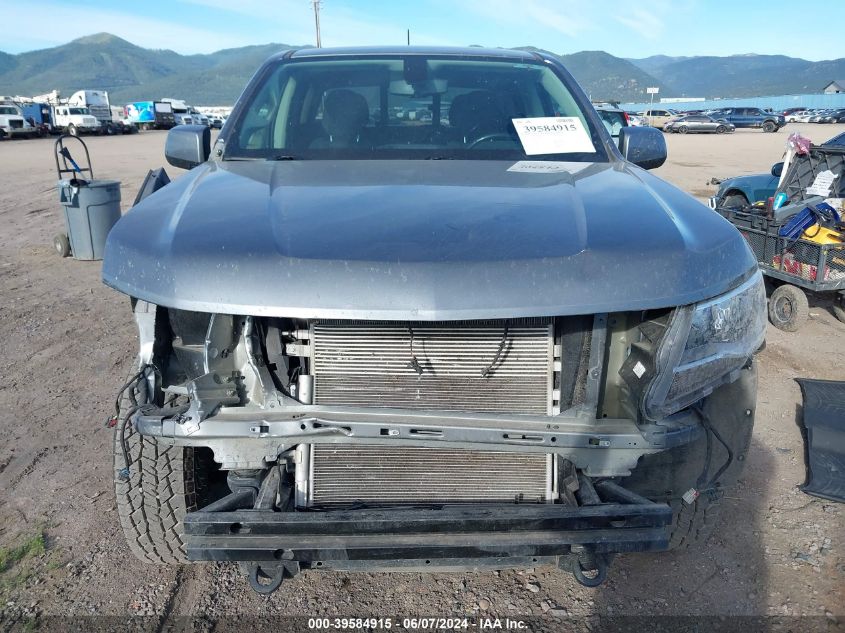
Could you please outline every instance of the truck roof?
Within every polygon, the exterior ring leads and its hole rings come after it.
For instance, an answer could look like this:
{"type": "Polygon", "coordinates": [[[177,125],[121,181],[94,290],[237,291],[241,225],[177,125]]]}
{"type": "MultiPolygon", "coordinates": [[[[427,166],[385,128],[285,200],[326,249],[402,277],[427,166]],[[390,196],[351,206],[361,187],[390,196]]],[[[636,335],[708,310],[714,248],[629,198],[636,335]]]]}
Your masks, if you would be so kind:
{"type": "Polygon", "coordinates": [[[473,47],[404,46],[381,46],[377,47],[355,47],[311,48],[293,49],[281,51],[270,59],[320,57],[343,56],[384,55],[441,55],[459,57],[490,57],[525,61],[542,59],[543,55],[539,52],[512,49],[473,47]]]}

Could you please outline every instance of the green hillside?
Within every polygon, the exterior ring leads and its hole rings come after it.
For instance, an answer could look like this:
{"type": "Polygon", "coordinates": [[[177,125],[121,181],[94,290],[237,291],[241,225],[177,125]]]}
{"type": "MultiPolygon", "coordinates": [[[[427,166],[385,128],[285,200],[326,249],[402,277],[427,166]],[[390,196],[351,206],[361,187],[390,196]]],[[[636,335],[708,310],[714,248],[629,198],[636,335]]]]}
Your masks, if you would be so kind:
{"type": "MultiPolygon", "coordinates": [[[[274,53],[290,47],[284,44],[268,44],[221,50],[210,54],[182,55],[173,51],[145,49],[108,33],[100,33],[81,38],[57,47],[12,55],[0,51],[0,95],[36,95],[58,89],[65,97],[80,89],[107,89],[114,104],[168,97],[180,98],[196,105],[231,105],[261,62],[274,53]]],[[[646,101],[645,87],[659,86],[661,96],[737,97],[820,91],[830,80],[845,77],[845,59],[816,62],[782,56],[760,55],[738,55],[727,57],[672,57],[660,55],[642,59],[622,59],[601,51],[585,51],[560,56],[566,66],[593,100],[646,101]]],[[[539,50],[524,46],[523,50],[539,50]]]]}
{"type": "Polygon", "coordinates": [[[721,57],[662,58],[658,56],[631,62],[669,86],[675,93],[699,97],[747,97],[784,94],[817,93],[831,80],[845,77],[845,58],[827,61],[814,62],[785,56],[748,54],[721,57]]]}
{"type": "Polygon", "coordinates": [[[64,96],[82,88],[107,89],[114,103],[171,96],[184,99],[198,105],[231,103],[260,63],[271,54],[288,47],[282,43],[223,50],[207,55],[181,55],[173,51],[144,49],[110,34],[100,33],[75,40],[65,45],[11,56],[0,52],[0,94],[42,94],[58,88],[64,96]]]}
{"type": "Polygon", "coordinates": [[[659,87],[661,96],[673,96],[673,91],[661,81],[626,60],[615,57],[603,51],[586,51],[573,54],[560,56],[564,64],[588,94],[593,101],[635,101],[645,99],[646,87],[659,87]]]}

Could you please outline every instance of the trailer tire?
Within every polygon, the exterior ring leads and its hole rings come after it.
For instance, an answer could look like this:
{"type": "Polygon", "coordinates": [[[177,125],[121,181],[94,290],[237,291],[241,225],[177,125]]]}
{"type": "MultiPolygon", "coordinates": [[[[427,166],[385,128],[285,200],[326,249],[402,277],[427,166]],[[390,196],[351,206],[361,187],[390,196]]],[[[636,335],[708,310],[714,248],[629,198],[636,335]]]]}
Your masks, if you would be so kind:
{"type": "Polygon", "coordinates": [[[833,308],[832,309],[834,314],[839,321],[845,323],[845,294],[838,294],[834,300],[833,308]]]}
{"type": "MultiPolygon", "coordinates": [[[[187,563],[183,522],[186,515],[207,504],[209,475],[213,467],[210,451],[191,447],[171,446],[158,442],[153,438],[142,436],[128,422],[125,430],[129,467],[128,478],[121,476],[126,467],[121,444],[121,423],[115,426],[113,445],[116,505],[122,530],[132,553],[143,562],[176,565],[187,563]]],[[[121,400],[121,414],[126,415],[130,406],[127,394],[121,400]]]]}
{"type": "Polygon", "coordinates": [[[768,310],[770,322],[776,327],[784,331],[793,332],[797,331],[809,317],[809,307],[806,294],[798,287],[789,284],[785,284],[776,288],[769,299],[768,310]]]}

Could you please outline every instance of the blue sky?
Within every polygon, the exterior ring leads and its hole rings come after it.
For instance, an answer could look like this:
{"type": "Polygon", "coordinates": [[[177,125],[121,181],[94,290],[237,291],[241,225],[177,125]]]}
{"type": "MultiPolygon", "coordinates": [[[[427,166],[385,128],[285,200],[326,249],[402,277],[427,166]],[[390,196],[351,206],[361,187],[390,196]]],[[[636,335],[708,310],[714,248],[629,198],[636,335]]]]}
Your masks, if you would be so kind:
{"type": "MultiPolygon", "coordinates": [[[[845,48],[838,39],[845,20],[845,0],[818,0],[805,8],[793,0],[323,0],[321,13],[323,46],[334,46],[405,43],[405,30],[410,27],[412,44],[509,46],[532,45],[562,53],[601,49],[619,57],[643,57],[655,54],[682,55],[725,55],[747,53],[782,54],[816,60],[845,56],[845,48]]],[[[224,48],[273,42],[295,44],[314,43],[313,15],[310,0],[137,0],[130,2],[95,0],[0,0],[0,15],[4,15],[0,50],[13,53],[53,46],[98,31],[109,31],[143,47],[172,49],[180,53],[205,53],[224,48]]]]}

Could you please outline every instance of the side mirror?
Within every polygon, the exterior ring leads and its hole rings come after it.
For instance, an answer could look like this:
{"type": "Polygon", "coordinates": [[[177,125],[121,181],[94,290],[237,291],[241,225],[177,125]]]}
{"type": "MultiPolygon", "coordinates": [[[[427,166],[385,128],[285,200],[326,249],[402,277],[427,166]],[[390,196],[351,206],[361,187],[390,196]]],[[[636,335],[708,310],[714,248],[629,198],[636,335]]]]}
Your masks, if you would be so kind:
{"type": "Polygon", "coordinates": [[[184,169],[191,169],[206,161],[211,154],[210,129],[205,125],[178,125],[170,130],[166,139],[165,156],[169,164],[184,169]]]}
{"type": "Polygon", "coordinates": [[[619,147],[622,154],[625,159],[645,169],[653,169],[661,166],[667,160],[667,148],[663,132],[655,128],[649,127],[625,127],[620,130],[619,137],[619,147]]]}
{"type": "Polygon", "coordinates": [[[782,162],[778,162],[773,165],[771,169],[771,175],[779,179],[782,174],[784,163],[782,162]]]}

